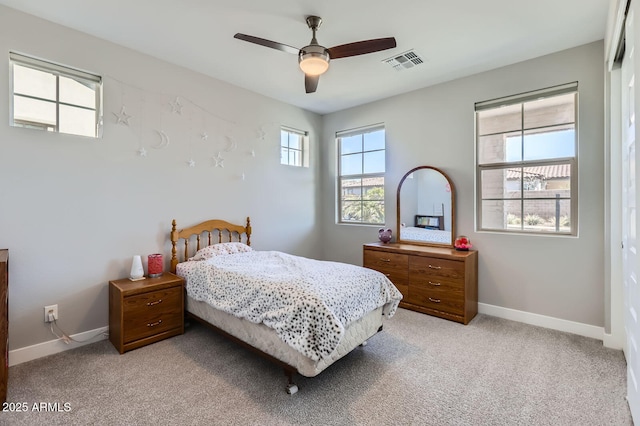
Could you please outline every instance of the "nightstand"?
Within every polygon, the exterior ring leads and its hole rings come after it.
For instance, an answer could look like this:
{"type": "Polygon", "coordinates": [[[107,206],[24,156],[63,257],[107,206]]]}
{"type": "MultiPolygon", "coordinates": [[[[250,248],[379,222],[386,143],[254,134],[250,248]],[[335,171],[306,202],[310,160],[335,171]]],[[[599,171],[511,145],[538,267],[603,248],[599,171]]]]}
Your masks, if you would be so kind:
{"type": "Polygon", "coordinates": [[[109,337],[111,342],[121,354],[127,351],[134,349],[180,334],[184,333],[184,279],[166,271],[162,276],[155,278],[147,278],[137,281],[132,281],[128,279],[121,279],[109,282],[109,337]]]}

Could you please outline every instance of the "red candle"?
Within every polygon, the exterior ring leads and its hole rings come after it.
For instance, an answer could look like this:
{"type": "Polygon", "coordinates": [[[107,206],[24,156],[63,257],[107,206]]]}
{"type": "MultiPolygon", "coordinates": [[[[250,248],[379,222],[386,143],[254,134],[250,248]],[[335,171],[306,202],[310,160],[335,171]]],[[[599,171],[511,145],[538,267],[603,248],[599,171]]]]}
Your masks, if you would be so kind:
{"type": "Polygon", "coordinates": [[[163,272],[163,258],[162,254],[157,253],[148,255],[148,277],[153,278],[161,276],[163,272]]]}

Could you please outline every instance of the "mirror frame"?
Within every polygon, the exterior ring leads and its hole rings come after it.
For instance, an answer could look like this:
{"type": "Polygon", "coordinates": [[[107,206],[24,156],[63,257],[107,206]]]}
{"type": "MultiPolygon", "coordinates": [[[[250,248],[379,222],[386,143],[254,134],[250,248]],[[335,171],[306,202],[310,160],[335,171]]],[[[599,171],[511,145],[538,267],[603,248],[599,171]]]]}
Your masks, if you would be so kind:
{"type": "Polygon", "coordinates": [[[397,221],[396,226],[397,232],[396,243],[411,244],[428,246],[453,248],[456,236],[456,215],[455,192],[455,187],[452,181],[446,173],[440,169],[432,166],[428,166],[419,166],[412,169],[403,176],[398,185],[396,202],[397,204],[397,221]],[[431,169],[441,174],[447,181],[451,189],[451,240],[450,244],[431,242],[426,242],[414,240],[405,240],[401,239],[401,217],[400,212],[401,191],[402,185],[407,177],[413,173],[422,169],[431,169]]]}

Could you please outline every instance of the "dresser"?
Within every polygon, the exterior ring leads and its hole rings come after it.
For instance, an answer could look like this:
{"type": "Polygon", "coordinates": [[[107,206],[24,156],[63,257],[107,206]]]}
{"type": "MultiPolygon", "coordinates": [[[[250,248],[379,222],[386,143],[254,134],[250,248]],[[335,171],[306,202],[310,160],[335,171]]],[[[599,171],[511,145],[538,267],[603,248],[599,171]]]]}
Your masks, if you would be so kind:
{"type": "Polygon", "coordinates": [[[466,324],[477,314],[478,304],[477,270],[478,266],[478,251],[458,251],[454,249],[424,246],[400,243],[374,243],[363,245],[363,266],[384,273],[404,295],[400,307],[466,324]]]}
{"type": "Polygon", "coordinates": [[[183,279],[173,274],[165,272],[162,276],[155,278],[147,278],[137,281],[122,279],[109,282],[109,337],[111,342],[121,354],[127,351],[180,334],[184,333],[184,283],[183,279]]]}

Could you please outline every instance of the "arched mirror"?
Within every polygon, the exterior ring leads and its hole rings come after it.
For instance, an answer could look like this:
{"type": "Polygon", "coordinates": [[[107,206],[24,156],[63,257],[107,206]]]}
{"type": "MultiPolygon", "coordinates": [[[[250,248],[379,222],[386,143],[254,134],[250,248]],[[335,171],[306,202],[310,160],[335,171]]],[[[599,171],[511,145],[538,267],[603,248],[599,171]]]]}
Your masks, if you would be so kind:
{"type": "Polygon", "coordinates": [[[453,247],[455,236],[455,188],[453,183],[443,171],[431,166],[421,166],[413,169],[404,175],[399,184],[397,194],[397,218],[398,242],[436,246],[453,247]]]}

